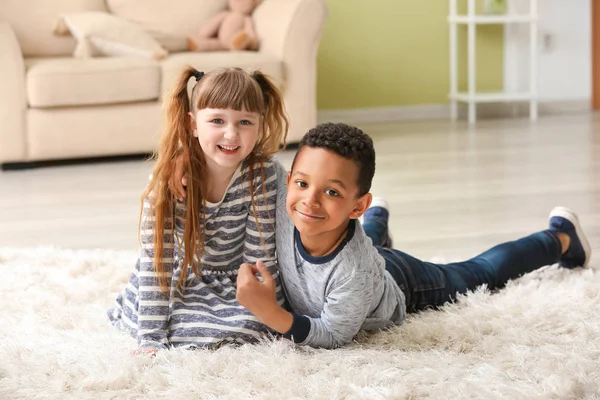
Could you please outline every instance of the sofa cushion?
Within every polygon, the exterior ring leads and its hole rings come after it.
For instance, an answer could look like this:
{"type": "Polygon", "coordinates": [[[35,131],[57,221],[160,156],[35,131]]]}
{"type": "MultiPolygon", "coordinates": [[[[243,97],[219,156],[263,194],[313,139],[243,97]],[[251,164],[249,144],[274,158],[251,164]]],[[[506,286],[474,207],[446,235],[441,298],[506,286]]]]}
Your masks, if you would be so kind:
{"type": "Polygon", "coordinates": [[[162,95],[168,94],[172,89],[179,75],[186,66],[190,65],[201,71],[207,72],[218,69],[230,67],[238,67],[250,70],[255,70],[259,69],[273,78],[275,84],[281,89],[284,78],[284,70],[282,61],[259,52],[245,51],[227,51],[225,52],[191,52],[171,54],[161,62],[162,74],[162,87],[161,91],[162,95]]]}
{"type": "Polygon", "coordinates": [[[106,58],[85,59],[61,58],[26,59],[26,87],[29,106],[38,108],[80,105],[92,105],[121,103],[158,99],[160,84],[160,69],[157,63],[152,60],[139,58],[106,58]]]}
{"type": "Polygon", "coordinates": [[[71,37],[63,37],[54,35],[52,31],[55,23],[60,15],[69,12],[92,11],[107,11],[105,0],[0,0],[0,21],[7,21],[14,30],[20,45],[24,57],[33,57],[71,55],[75,47],[75,40],[71,37]]]}
{"type": "Polygon", "coordinates": [[[58,20],[54,30],[55,33],[65,35],[70,33],[78,42],[74,55],[77,58],[90,58],[96,54],[108,56],[143,57],[147,58],[162,59],[168,54],[166,50],[146,32],[134,23],[105,12],[85,11],[87,12],[67,13],[58,20]]]}
{"type": "Polygon", "coordinates": [[[198,30],[203,24],[220,11],[227,8],[227,0],[126,0],[106,0],[107,5],[111,13],[135,23],[142,27],[149,33],[166,49],[170,51],[183,51],[187,50],[186,36],[198,30]]]}

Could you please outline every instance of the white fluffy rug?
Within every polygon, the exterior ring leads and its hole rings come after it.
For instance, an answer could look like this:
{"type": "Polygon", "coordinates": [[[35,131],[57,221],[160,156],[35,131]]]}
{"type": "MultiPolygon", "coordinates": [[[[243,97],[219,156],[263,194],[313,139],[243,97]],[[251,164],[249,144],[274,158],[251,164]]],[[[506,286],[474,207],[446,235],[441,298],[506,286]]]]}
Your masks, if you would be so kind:
{"type": "Polygon", "coordinates": [[[410,317],[402,327],[372,335],[361,335],[355,344],[339,350],[318,350],[296,347],[285,341],[208,351],[163,351],[154,359],[129,354],[135,347],[134,339],[110,327],[104,314],[118,291],[124,286],[135,261],[134,252],[76,251],[42,248],[38,249],[0,249],[0,399],[218,399],[415,399],[419,398],[488,399],[545,399],[596,398],[600,392],[600,273],[594,269],[570,271],[549,267],[525,277],[496,294],[480,291],[441,311],[432,311],[410,317]]]}

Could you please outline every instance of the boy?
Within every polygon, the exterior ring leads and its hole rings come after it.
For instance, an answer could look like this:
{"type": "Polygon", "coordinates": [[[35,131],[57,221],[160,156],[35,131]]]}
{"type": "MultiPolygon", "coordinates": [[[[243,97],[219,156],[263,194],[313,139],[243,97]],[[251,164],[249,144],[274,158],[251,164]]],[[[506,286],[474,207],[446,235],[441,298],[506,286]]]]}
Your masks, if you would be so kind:
{"type": "MultiPolygon", "coordinates": [[[[375,201],[371,209],[372,196],[369,192],[375,169],[375,155],[372,140],[359,129],[348,125],[327,123],[317,126],[303,137],[288,174],[279,163],[276,241],[279,272],[291,313],[276,303],[274,279],[260,261],[257,265],[241,264],[237,280],[237,300],[266,325],[299,344],[315,347],[334,348],[348,344],[360,330],[377,330],[403,323],[406,312],[416,312],[454,300],[457,293],[464,293],[486,283],[489,289],[501,288],[508,281],[546,265],[558,262],[564,267],[588,266],[591,250],[575,214],[559,206],[551,212],[549,229],[512,242],[501,244],[468,261],[443,265],[423,262],[397,250],[393,250],[387,232],[388,211],[384,201],[375,201]],[[357,221],[362,215],[365,221],[362,226],[357,221]],[[262,281],[255,276],[258,272],[262,277],[262,281]]],[[[171,185],[173,191],[182,197],[183,191],[176,177],[171,185]]]]}
{"type": "Polygon", "coordinates": [[[256,267],[245,263],[241,266],[238,277],[237,297],[239,302],[268,326],[300,344],[316,347],[333,348],[349,343],[360,329],[375,330],[399,324],[405,319],[405,312],[414,312],[441,305],[456,298],[456,293],[464,293],[486,283],[490,289],[500,288],[509,280],[544,266],[558,262],[565,267],[588,266],[591,250],[575,214],[560,206],[551,211],[549,229],[512,242],[499,245],[466,262],[441,265],[423,262],[402,252],[384,247],[376,247],[371,243],[383,245],[388,241],[387,228],[388,213],[383,203],[369,209],[372,197],[369,192],[375,169],[375,154],[371,139],[359,129],[342,124],[323,124],[308,132],[301,141],[285,183],[282,171],[278,193],[276,246],[280,276],[292,313],[282,309],[275,301],[275,285],[261,262],[256,267]],[[364,214],[364,229],[356,220],[364,214]],[[256,278],[256,271],[262,275],[263,283],[256,278]]]}

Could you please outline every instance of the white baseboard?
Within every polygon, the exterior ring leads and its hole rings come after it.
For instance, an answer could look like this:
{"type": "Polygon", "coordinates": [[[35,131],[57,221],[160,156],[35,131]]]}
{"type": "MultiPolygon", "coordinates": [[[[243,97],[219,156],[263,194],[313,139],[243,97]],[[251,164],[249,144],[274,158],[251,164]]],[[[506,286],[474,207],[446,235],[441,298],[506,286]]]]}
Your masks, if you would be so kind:
{"type": "MultiPolygon", "coordinates": [[[[498,118],[529,117],[529,102],[516,102],[514,103],[485,103],[477,105],[477,119],[498,118]]],[[[591,102],[588,98],[581,100],[547,100],[538,102],[538,114],[540,117],[554,115],[562,115],[586,113],[591,111],[591,102]]],[[[466,118],[467,112],[467,107],[463,104],[459,104],[459,117],[466,118]]]]}
{"type": "MultiPolygon", "coordinates": [[[[448,104],[432,104],[430,105],[417,105],[348,109],[318,110],[318,123],[329,122],[342,122],[350,124],[383,123],[423,120],[450,119],[450,108],[448,104]]],[[[477,119],[523,117],[528,116],[529,110],[528,103],[485,103],[477,105],[477,119]]],[[[559,115],[591,112],[591,103],[589,99],[581,99],[583,100],[543,101],[538,102],[538,111],[540,116],[549,115],[559,115]]],[[[459,103],[459,118],[464,119],[466,115],[466,105],[459,103]]]]}
{"type": "Polygon", "coordinates": [[[449,105],[440,104],[433,104],[431,105],[421,105],[399,106],[351,109],[319,110],[317,118],[319,123],[326,122],[342,122],[350,124],[396,122],[401,121],[420,120],[443,119],[450,117],[449,105]]]}

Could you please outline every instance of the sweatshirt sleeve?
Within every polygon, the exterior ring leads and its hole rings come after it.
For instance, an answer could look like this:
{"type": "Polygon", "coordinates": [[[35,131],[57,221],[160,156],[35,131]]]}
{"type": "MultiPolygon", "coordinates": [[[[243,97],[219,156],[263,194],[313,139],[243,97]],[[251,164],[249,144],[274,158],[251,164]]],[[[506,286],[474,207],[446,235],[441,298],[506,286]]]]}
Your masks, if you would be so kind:
{"type": "Polygon", "coordinates": [[[277,174],[274,166],[272,162],[267,162],[264,166],[264,175],[258,167],[254,172],[252,199],[247,198],[248,215],[244,245],[243,261],[246,263],[256,264],[257,261],[262,260],[272,273],[275,271],[276,250],[275,243],[275,220],[277,196],[277,174]]]}
{"type": "Polygon", "coordinates": [[[279,305],[283,305],[285,301],[276,263],[276,210],[278,191],[278,174],[276,166],[272,161],[264,162],[264,173],[261,172],[259,167],[255,172],[253,181],[253,201],[248,198],[248,216],[244,243],[243,262],[255,265],[261,259],[276,281],[276,297],[279,305]]]}
{"type": "Polygon", "coordinates": [[[291,339],[298,344],[324,348],[334,348],[342,346],[350,342],[359,331],[368,314],[373,294],[371,289],[373,286],[372,275],[363,273],[355,273],[337,283],[333,282],[328,293],[321,313],[319,318],[312,318],[307,316],[295,314],[291,329],[283,335],[291,339]]]}

